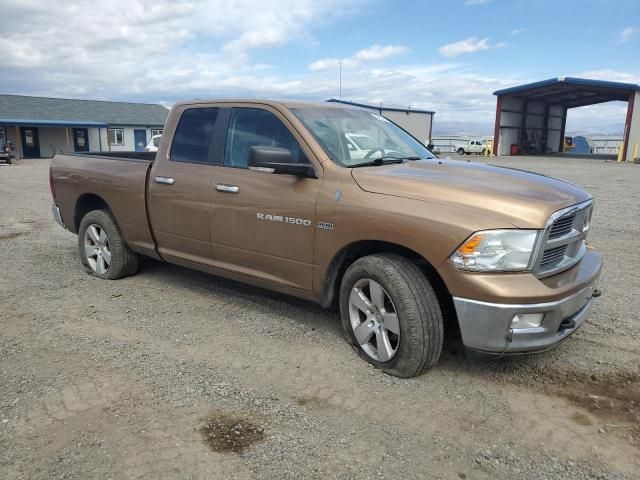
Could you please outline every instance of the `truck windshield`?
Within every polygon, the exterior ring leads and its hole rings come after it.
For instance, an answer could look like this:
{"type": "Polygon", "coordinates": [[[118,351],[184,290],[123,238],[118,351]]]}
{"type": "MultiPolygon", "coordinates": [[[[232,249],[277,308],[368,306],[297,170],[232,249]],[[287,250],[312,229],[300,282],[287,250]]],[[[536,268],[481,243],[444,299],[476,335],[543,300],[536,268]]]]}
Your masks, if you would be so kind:
{"type": "Polygon", "coordinates": [[[360,165],[370,164],[377,159],[412,159],[410,160],[435,158],[433,154],[421,143],[395,124],[378,114],[370,111],[352,108],[314,107],[302,107],[290,109],[314,136],[332,160],[345,167],[354,167],[360,165]]]}

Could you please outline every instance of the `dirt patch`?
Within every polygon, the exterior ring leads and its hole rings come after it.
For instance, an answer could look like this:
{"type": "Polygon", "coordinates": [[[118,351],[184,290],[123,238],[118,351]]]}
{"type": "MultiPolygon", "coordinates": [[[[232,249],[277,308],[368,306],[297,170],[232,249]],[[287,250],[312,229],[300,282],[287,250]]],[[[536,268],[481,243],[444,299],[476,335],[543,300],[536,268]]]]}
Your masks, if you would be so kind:
{"type": "Polygon", "coordinates": [[[255,423],[254,419],[232,415],[216,413],[209,416],[205,421],[205,425],[199,429],[205,441],[214,452],[228,452],[239,453],[254,444],[263,441],[265,437],[264,424],[259,425],[255,423]]]}
{"type": "MultiPolygon", "coordinates": [[[[627,374],[592,375],[587,376],[573,374],[566,377],[563,381],[554,383],[546,387],[546,393],[556,396],[564,397],[573,403],[587,410],[604,421],[612,428],[625,428],[629,433],[629,438],[636,445],[640,445],[640,376],[627,374]]],[[[584,424],[589,419],[584,415],[573,419],[579,424],[584,424]]]]}
{"type": "Polygon", "coordinates": [[[296,403],[301,406],[314,409],[322,409],[328,407],[328,402],[324,399],[322,399],[316,396],[310,396],[306,397],[302,397],[296,398],[296,403]]]}
{"type": "Polygon", "coordinates": [[[0,240],[7,240],[15,238],[25,234],[27,232],[13,232],[15,233],[4,234],[0,234],[0,240]]]}

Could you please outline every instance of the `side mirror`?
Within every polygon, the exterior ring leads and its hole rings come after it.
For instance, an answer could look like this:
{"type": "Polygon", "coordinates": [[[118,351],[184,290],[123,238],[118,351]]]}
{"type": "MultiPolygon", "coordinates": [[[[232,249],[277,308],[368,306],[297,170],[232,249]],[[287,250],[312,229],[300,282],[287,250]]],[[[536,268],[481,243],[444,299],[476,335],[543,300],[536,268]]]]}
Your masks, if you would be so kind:
{"type": "Polygon", "coordinates": [[[313,167],[307,163],[292,163],[292,152],[286,148],[266,146],[255,146],[250,148],[249,153],[248,165],[251,170],[265,173],[294,175],[299,177],[312,178],[317,178],[313,167]]]}

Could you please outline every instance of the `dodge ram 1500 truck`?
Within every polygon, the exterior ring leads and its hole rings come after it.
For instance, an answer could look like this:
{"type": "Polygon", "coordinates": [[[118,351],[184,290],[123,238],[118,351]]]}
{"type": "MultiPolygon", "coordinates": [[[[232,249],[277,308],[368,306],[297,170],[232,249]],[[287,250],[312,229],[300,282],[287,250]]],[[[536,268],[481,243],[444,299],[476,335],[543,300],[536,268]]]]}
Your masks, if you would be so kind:
{"type": "Polygon", "coordinates": [[[50,176],[55,221],[78,236],[79,257],[90,273],[106,280],[135,274],[142,255],[319,302],[323,307],[338,306],[347,339],[362,358],[390,374],[402,377],[416,376],[435,364],[441,354],[445,325],[458,326],[463,344],[472,351],[493,355],[542,351],[565,339],[583,324],[593,304],[602,256],[586,243],[593,206],[591,195],[569,183],[520,170],[436,158],[421,143],[393,123],[371,111],[333,103],[227,101],[186,101],[173,106],[157,153],[128,153],[58,154],[53,158],[50,176]],[[347,140],[355,135],[368,136],[367,153],[352,158],[347,140]]]}

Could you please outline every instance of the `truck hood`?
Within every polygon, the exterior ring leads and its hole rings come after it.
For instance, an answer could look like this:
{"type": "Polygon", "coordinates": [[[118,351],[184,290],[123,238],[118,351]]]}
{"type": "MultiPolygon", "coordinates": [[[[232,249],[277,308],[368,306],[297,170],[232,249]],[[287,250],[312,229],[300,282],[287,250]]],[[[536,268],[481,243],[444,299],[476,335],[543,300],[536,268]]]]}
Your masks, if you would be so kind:
{"type": "Polygon", "coordinates": [[[362,189],[368,192],[420,200],[436,204],[445,204],[457,206],[505,221],[519,228],[541,228],[545,226],[550,215],[557,210],[588,200],[592,197],[583,190],[567,182],[531,172],[470,162],[438,159],[432,159],[370,167],[352,168],[352,177],[362,189]]]}

